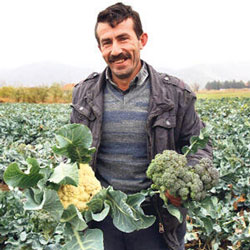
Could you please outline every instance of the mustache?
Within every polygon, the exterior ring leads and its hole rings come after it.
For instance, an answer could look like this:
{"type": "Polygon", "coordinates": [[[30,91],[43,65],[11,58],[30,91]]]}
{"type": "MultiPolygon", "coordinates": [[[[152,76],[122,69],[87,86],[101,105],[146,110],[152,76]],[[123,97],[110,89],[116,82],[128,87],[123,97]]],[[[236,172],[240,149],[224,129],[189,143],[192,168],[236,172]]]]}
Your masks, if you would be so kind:
{"type": "Polygon", "coordinates": [[[111,56],[113,55],[109,56],[109,58],[108,59],[110,63],[112,63],[116,61],[124,59],[124,60],[132,58],[131,57],[129,53],[125,53],[124,55],[124,53],[120,53],[120,54],[116,56],[111,56]]]}

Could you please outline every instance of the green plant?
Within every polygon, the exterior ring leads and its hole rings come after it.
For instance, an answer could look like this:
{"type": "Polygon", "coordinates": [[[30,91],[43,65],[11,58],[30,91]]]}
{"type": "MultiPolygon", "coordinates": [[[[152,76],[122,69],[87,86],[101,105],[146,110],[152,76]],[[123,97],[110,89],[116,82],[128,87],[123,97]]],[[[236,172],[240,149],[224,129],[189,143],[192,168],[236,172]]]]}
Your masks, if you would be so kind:
{"type": "Polygon", "coordinates": [[[18,190],[14,190],[10,192],[2,192],[0,189],[0,249],[19,249],[23,250],[32,249],[44,249],[45,246],[50,247],[54,249],[60,249],[59,246],[65,242],[66,236],[67,235],[63,235],[62,225],[58,223],[49,216],[47,214],[45,211],[29,211],[24,209],[23,204],[24,194],[18,190]]]}
{"type": "Polygon", "coordinates": [[[191,137],[190,142],[190,147],[186,146],[182,149],[184,154],[179,154],[172,150],[165,150],[161,153],[156,155],[154,159],[151,162],[146,173],[149,178],[152,179],[153,184],[150,187],[159,191],[160,195],[164,202],[164,205],[172,215],[176,216],[176,217],[181,223],[183,219],[179,209],[171,204],[168,204],[168,200],[165,194],[167,192],[174,196],[181,197],[184,206],[191,209],[190,202],[195,201],[202,201],[206,196],[210,189],[218,184],[219,175],[217,170],[214,168],[211,160],[207,158],[200,159],[198,163],[193,166],[189,166],[186,156],[190,153],[196,153],[199,148],[203,148],[207,143],[209,139],[209,130],[203,128],[200,133],[200,135],[191,137]]]}
{"type": "Polygon", "coordinates": [[[114,225],[120,230],[127,233],[149,227],[154,223],[156,217],[145,215],[140,207],[141,203],[146,199],[144,194],[127,195],[118,190],[114,190],[110,187],[103,189],[93,197],[89,203],[87,203],[88,210],[80,211],[72,204],[64,208],[61,202],[57,192],[62,185],[71,185],[78,186],[79,182],[78,169],[79,165],[88,162],[91,158],[94,148],[90,147],[92,143],[92,136],[90,131],[86,126],[79,124],[70,124],[62,127],[58,132],[56,138],[57,138],[58,146],[53,147],[54,152],[68,158],[67,164],[62,162],[54,168],[49,166],[41,168],[37,160],[33,158],[27,158],[27,168],[25,172],[20,169],[17,163],[13,163],[8,166],[4,173],[4,181],[10,186],[25,189],[25,194],[26,200],[24,204],[24,209],[30,211],[45,211],[52,219],[58,223],[65,223],[65,228],[67,228],[67,236],[69,239],[66,244],[62,244],[62,249],[83,249],[87,248],[95,250],[99,250],[103,249],[103,239],[102,232],[98,229],[88,229],[87,223],[91,220],[101,221],[108,215],[112,216],[114,225]]]}

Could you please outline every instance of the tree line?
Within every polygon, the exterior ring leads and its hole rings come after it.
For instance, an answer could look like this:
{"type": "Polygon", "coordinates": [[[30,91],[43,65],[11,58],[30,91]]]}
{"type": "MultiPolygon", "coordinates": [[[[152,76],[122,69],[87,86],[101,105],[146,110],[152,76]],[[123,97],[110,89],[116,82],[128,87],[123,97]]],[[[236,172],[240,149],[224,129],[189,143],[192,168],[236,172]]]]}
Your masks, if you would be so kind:
{"type": "Polygon", "coordinates": [[[37,103],[67,103],[71,102],[72,96],[72,88],[65,88],[61,85],[57,83],[53,83],[50,87],[45,86],[41,87],[16,87],[8,86],[0,87],[0,102],[16,102],[37,103]]]}
{"type": "Polygon", "coordinates": [[[237,81],[233,80],[231,81],[213,81],[209,82],[205,85],[205,89],[210,90],[230,89],[235,89],[250,88],[250,81],[249,81],[246,83],[245,83],[242,81],[237,81]]]}

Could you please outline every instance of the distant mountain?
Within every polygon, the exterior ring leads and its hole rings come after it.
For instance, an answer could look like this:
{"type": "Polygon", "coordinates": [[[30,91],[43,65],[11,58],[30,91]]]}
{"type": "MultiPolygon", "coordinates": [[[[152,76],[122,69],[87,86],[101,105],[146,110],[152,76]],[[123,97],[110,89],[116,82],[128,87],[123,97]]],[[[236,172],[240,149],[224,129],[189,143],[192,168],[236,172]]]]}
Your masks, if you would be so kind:
{"type": "MultiPolygon", "coordinates": [[[[19,86],[33,86],[50,85],[55,82],[64,84],[69,83],[76,83],[85,78],[93,71],[93,69],[87,68],[81,68],[68,65],[48,62],[41,63],[36,63],[9,70],[0,70],[0,86],[6,85],[19,86]]],[[[162,72],[165,72],[178,77],[189,84],[198,83],[203,88],[208,81],[217,80],[223,81],[228,80],[242,80],[246,82],[250,80],[250,63],[228,63],[224,64],[208,64],[198,65],[180,70],[162,69],[158,69],[162,72]]]]}
{"type": "Polygon", "coordinates": [[[207,82],[215,80],[219,81],[234,80],[239,81],[241,80],[245,82],[250,81],[250,62],[248,63],[236,63],[214,64],[206,64],[196,65],[192,67],[187,68],[175,71],[171,71],[174,75],[185,81],[185,82],[189,84],[197,83],[202,87],[200,88],[204,88],[207,82]]]}
{"type": "Polygon", "coordinates": [[[35,86],[50,85],[55,82],[64,84],[67,83],[76,83],[83,79],[91,73],[92,69],[81,68],[63,64],[47,62],[41,63],[36,63],[23,66],[15,69],[7,70],[0,70],[0,86],[4,84],[8,85],[17,86],[35,86]]]}

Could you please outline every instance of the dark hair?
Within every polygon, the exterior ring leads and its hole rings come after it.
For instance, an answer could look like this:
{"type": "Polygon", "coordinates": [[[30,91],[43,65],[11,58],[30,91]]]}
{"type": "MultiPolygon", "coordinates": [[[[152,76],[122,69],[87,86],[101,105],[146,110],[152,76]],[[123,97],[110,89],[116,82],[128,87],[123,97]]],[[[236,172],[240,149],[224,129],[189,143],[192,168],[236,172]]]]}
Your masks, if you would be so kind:
{"type": "Polygon", "coordinates": [[[99,39],[97,33],[97,27],[99,22],[108,23],[112,28],[114,27],[120,23],[128,18],[132,18],[134,25],[134,30],[138,39],[142,35],[143,31],[141,22],[139,14],[130,7],[132,6],[124,5],[125,4],[119,2],[109,7],[102,11],[98,14],[97,21],[95,27],[95,36],[99,44],[99,39]]]}

